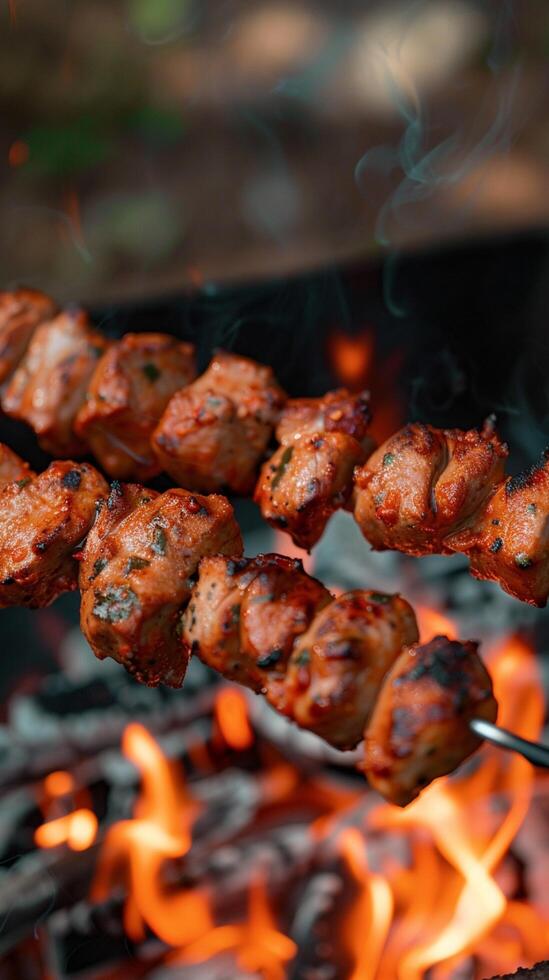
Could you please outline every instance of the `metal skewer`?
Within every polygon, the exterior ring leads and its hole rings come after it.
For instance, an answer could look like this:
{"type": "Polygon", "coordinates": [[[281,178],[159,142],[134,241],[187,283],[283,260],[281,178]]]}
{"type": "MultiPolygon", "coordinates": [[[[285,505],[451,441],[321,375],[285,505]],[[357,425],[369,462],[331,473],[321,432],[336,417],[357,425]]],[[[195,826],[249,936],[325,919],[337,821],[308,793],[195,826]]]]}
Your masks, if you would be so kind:
{"type": "Polygon", "coordinates": [[[481,719],[473,719],[470,723],[471,729],[480,737],[501,748],[517,752],[536,767],[549,768],[549,746],[525,739],[488,721],[481,719]]]}

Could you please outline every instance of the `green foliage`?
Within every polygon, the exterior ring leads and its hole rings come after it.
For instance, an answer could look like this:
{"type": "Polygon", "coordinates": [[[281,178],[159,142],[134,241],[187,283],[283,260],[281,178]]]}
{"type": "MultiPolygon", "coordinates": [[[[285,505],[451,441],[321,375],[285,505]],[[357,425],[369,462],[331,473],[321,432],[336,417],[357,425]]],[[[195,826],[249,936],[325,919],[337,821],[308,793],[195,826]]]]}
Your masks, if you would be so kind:
{"type": "Polygon", "coordinates": [[[62,125],[46,124],[34,128],[27,135],[25,140],[29,148],[29,158],[25,168],[30,172],[40,175],[70,176],[92,168],[106,159],[112,148],[112,142],[91,119],[84,117],[62,125]]]}

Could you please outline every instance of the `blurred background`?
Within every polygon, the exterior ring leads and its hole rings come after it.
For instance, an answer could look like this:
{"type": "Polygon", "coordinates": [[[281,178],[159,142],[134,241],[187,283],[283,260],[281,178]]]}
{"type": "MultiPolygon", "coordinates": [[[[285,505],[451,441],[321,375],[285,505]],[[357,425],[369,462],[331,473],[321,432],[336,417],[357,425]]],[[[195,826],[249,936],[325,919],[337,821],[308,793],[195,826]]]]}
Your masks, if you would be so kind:
{"type": "Polygon", "coordinates": [[[345,260],[376,256],[386,247],[416,249],[482,235],[545,227],[549,216],[548,7],[544,0],[420,0],[291,2],[286,0],[204,2],[199,0],[75,0],[45,4],[37,0],[4,0],[0,14],[0,251],[4,286],[20,280],[52,292],[60,299],[99,303],[134,300],[223,282],[290,274],[345,260]]]}

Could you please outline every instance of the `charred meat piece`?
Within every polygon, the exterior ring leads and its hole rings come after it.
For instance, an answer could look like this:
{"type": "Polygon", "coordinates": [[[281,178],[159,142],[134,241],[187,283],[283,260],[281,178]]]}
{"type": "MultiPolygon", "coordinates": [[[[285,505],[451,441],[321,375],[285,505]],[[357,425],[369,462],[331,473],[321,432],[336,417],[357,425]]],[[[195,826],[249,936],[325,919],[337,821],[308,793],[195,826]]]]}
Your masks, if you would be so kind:
{"type": "Polygon", "coordinates": [[[356,589],[338,597],[317,615],[308,631],[299,638],[289,661],[283,701],[276,706],[302,727],[309,729],[337,748],[350,750],[362,739],[364,728],[371,714],[384,676],[401,652],[403,645],[414,643],[418,637],[416,620],[411,606],[399,596],[356,589]]]}
{"type": "Polygon", "coordinates": [[[474,717],[495,721],[497,710],[490,678],[477,653],[477,644],[470,642],[462,643],[439,636],[424,645],[409,646],[398,657],[384,680],[369,724],[366,730],[364,771],[370,783],[386,799],[400,806],[406,806],[433,780],[454,770],[480,745],[480,739],[469,729],[469,723],[474,717]]]}
{"type": "Polygon", "coordinates": [[[337,432],[326,432],[311,436],[303,436],[294,445],[281,446],[268,462],[263,465],[254,495],[255,502],[259,505],[263,518],[274,527],[288,532],[297,546],[309,550],[319,540],[332,514],[347,503],[353,486],[353,473],[355,466],[363,461],[365,455],[361,446],[353,437],[337,432]]]}
{"type": "Polygon", "coordinates": [[[24,461],[5,444],[0,443],[0,488],[10,483],[17,481],[28,483],[35,475],[26,462],[24,461]]]}
{"type": "Polygon", "coordinates": [[[151,686],[163,683],[173,687],[181,686],[190,654],[180,635],[180,616],[190,596],[199,562],[204,555],[220,553],[238,557],[242,554],[241,536],[229,502],[222,496],[200,497],[178,488],[159,495],[150,494],[143,488],[115,488],[100,514],[97,527],[84,548],[80,585],[82,590],[81,627],[95,654],[101,659],[110,656],[122,664],[138,680],[151,686]]]}
{"type": "Polygon", "coordinates": [[[549,458],[545,455],[540,462],[525,473],[509,478],[496,489],[478,518],[471,526],[449,537],[446,542],[449,548],[467,554],[470,560],[472,574],[477,578],[497,581],[504,590],[516,598],[538,606],[545,606],[549,590],[549,458]]]}
{"type": "Polygon", "coordinates": [[[95,517],[97,502],[108,494],[108,486],[100,475],[91,465],[57,460],[38,476],[26,475],[17,481],[5,485],[0,492],[0,607],[19,605],[34,607],[47,606],[63,592],[77,588],[78,566],[73,554],[90,529],[95,517]]]}
{"type": "Polygon", "coordinates": [[[351,394],[343,388],[316,399],[293,399],[287,403],[275,432],[282,446],[262,468],[254,496],[263,516],[272,525],[289,533],[295,544],[308,550],[319,540],[331,515],[338,509],[347,505],[353,488],[353,473],[355,466],[363,462],[374,445],[367,435],[367,428],[370,421],[369,400],[367,393],[351,394]]]}
{"type": "Polygon", "coordinates": [[[205,492],[227,489],[245,495],[253,489],[257,466],[265,450],[285,399],[284,393],[278,385],[270,368],[243,357],[220,351],[214,357],[205,373],[190,385],[172,397],[153,436],[153,448],[163,469],[180,485],[205,492]]]}
{"type": "Polygon", "coordinates": [[[53,455],[64,456],[85,454],[86,446],[74,435],[73,426],[76,415],[84,401],[88,383],[100,357],[107,347],[106,339],[90,327],[86,314],[79,311],[65,311],[51,321],[40,325],[36,330],[23,359],[11,379],[2,398],[2,406],[7,415],[26,422],[35,432],[43,449],[53,455]]]}
{"type": "Polygon", "coordinates": [[[56,312],[56,305],[49,296],[36,290],[25,288],[20,288],[13,291],[0,292],[0,384],[3,384],[16,368],[26,349],[38,324],[53,317],[56,312]]]}
{"type": "Polygon", "coordinates": [[[183,621],[183,639],[203,661],[229,678],[266,695],[276,706],[284,682],[287,665],[295,640],[308,629],[316,613],[331,601],[331,596],[321,583],[304,572],[301,562],[279,555],[260,555],[255,558],[236,560],[219,557],[207,557],[200,562],[199,579],[183,621]]]}
{"type": "Polygon", "coordinates": [[[115,478],[148,480],[161,470],[151,448],[150,438],[169,400],[175,392],[191,382],[196,375],[193,346],[161,333],[128,334],[113,344],[100,360],[96,367],[90,382],[86,399],[76,418],[75,431],[86,442],[107,473],[115,478]]]}
{"type": "Polygon", "coordinates": [[[407,426],[385,442],[355,474],[354,515],[363,534],[375,550],[393,549],[416,555],[449,552],[446,537],[467,525],[502,478],[507,448],[499,439],[489,420],[481,431],[441,430],[418,423],[407,426]]]}

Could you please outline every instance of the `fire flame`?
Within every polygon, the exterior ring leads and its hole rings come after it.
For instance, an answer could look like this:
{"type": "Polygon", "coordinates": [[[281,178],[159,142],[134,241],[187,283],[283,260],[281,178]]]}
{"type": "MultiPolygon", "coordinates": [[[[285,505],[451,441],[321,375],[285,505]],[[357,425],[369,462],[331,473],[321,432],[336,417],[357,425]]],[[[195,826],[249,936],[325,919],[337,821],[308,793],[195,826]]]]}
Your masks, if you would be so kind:
{"type": "Polygon", "coordinates": [[[277,930],[269,905],[264,884],[257,880],[250,889],[249,898],[249,915],[247,920],[243,923],[220,926],[211,930],[207,935],[187,947],[185,951],[176,958],[181,961],[192,963],[205,961],[224,951],[235,950],[238,965],[247,970],[258,973],[267,980],[284,980],[286,975],[285,964],[293,958],[297,950],[294,942],[282,933],[277,930]]]}
{"type": "Polygon", "coordinates": [[[254,736],[249,721],[246,700],[242,691],[232,687],[225,687],[217,695],[215,705],[216,720],[224,740],[231,748],[242,751],[253,744],[254,736]]]}
{"type": "MultiPolygon", "coordinates": [[[[528,810],[534,787],[534,769],[521,757],[487,745],[457,775],[438,780],[404,810],[385,804],[364,811],[370,794],[360,791],[332,791],[324,776],[312,775],[304,780],[290,763],[268,762],[260,780],[263,808],[316,798],[322,814],[311,822],[311,833],[317,847],[333,841],[354,884],[345,909],[333,919],[350,962],[349,980],[446,980],[473,955],[479,977],[510,971],[548,956],[548,925],[540,910],[523,900],[508,897],[504,871],[507,853],[528,810]],[[407,866],[392,857],[371,866],[367,854],[379,832],[402,837],[411,856],[407,866]]],[[[232,953],[239,967],[271,980],[282,980],[297,948],[292,940],[278,929],[265,881],[258,876],[249,887],[247,916],[242,922],[216,923],[207,886],[170,888],[165,877],[167,861],[185,856],[192,845],[191,834],[200,808],[177,768],[166,759],[158,745],[142,725],[132,724],[123,735],[123,752],[137,765],[143,779],[133,818],[116,824],[107,832],[91,897],[102,900],[117,883],[126,885],[125,929],[132,940],[144,939],[147,927],[175,950],[170,959],[190,964],[202,962],[223,953],[232,953]]],[[[512,636],[491,653],[490,666],[500,710],[500,724],[529,739],[538,737],[543,718],[542,696],[533,652],[523,639],[512,636]]],[[[225,742],[237,751],[247,749],[253,740],[243,696],[229,686],[219,693],[215,710],[217,727],[225,742]]],[[[439,632],[456,635],[452,621],[426,608],[419,615],[423,640],[439,632]]],[[[50,793],[65,792],[68,784],[62,773],[49,776],[50,793]]],[[[46,825],[54,833],[54,821],[46,825]]]]}
{"type": "Polygon", "coordinates": [[[212,924],[207,896],[199,890],[171,891],[163,885],[163,865],[167,859],[179,858],[186,854],[191,844],[191,827],[199,812],[199,808],[186,789],[182,776],[174,765],[167,760],[157,743],[142,725],[133,723],[126,728],[122,742],[123,753],[139,768],[142,779],[142,791],[132,819],[118,822],[108,831],[92,889],[92,897],[99,901],[107,897],[113,885],[128,878],[128,897],[125,908],[124,922],[127,933],[134,940],[144,939],[146,924],[169,945],[178,946],[192,942],[211,928],[212,924]]]}
{"type": "Polygon", "coordinates": [[[374,339],[373,332],[367,328],[354,335],[341,332],[333,333],[329,340],[329,350],[330,358],[337,376],[347,387],[357,389],[366,383],[373,362],[374,348],[374,339]]]}
{"type": "MultiPolygon", "coordinates": [[[[185,948],[176,956],[189,962],[199,962],[226,950],[235,950],[238,962],[245,968],[259,971],[268,980],[283,980],[284,965],[295,954],[295,944],[276,929],[263,884],[258,882],[250,888],[248,919],[243,923],[215,926],[211,915],[209,896],[200,889],[171,890],[163,885],[163,866],[166,860],[185,856],[191,845],[191,827],[200,810],[183,781],[182,773],[167,760],[156,742],[142,725],[131,724],[123,735],[123,751],[139,768],[142,778],[142,790],[133,819],[117,823],[108,832],[91,895],[97,900],[105,898],[117,880],[129,877],[124,923],[128,935],[135,940],[144,939],[146,925],[169,945],[185,948]]],[[[243,725],[239,693],[228,689],[218,701],[218,720],[228,709],[231,719],[228,730],[232,737],[235,732],[251,734],[250,727],[233,729],[230,711],[238,703],[239,723],[243,725]]]]}
{"type": "MultiPolygon", "coordinates": [[[[438,780],[404,811],[386,804],[372,813],[368,822],[370,829],[406,832],[414,855],[414,871],[393,869],[388,876],[398,913],[384,955],[384,975],[402,980],[420,980],[430,968],[443,964],[456,966],[472,953],[483,963],[483,976],[499,971],[502,966],[509,970],[544,957],[548,953],[547,924],[526,902],[509,902],[494,876],[528,810],[533,788],[534,772],[530,764],[518,755],[507,755],[500,750],[485,745],[476,765],[459,778],[438,780]],[[504,963],[497,959],[499,937],[510,933],[515,942],[507,945],[507,956],[504,963]],[[432,846],[424,845],[426,832],[432,846]],[[502,817],[500,807],[507,806],[502,817]]],[[[500,724],[529,739],[538,737],[543,719],[543,703],[532,650],[520,638],[512,638],[495,651],[491,666],[496,696],[500,705],[500,724]]]]}
{"type": "Polygon", "coordinates": [[[35,843],[42,848],[50,848],[55,847],[66,842],[72,850],[78,851],[87,849],[94,842],[97,832],[98,821],[93,811],[83,807],[71,813],[45,823],[36,829],[34,837],[35,843]]]}
{"type": "MultiPolygon", "coordinates": [[[[51,773],[42,781],[40,806],[47,821],[35,829],[34,837],[35,844],[42,848],[53,848],[65,843],[73,850],[78,851],[87,849],[92,845],[97,835],[98,823],[96,815],[90,808],[81,806],[59,816],[54,816],[68,797],[77,797],[77,788],[73,777],[69,772],[58,770],[51,773]]],[[[85,793],[78,794],[87,797],[85,793]]]]}

